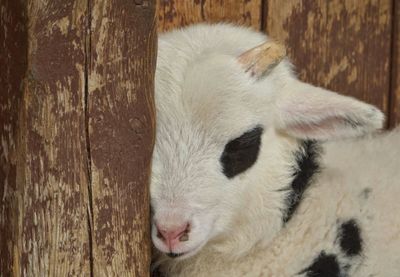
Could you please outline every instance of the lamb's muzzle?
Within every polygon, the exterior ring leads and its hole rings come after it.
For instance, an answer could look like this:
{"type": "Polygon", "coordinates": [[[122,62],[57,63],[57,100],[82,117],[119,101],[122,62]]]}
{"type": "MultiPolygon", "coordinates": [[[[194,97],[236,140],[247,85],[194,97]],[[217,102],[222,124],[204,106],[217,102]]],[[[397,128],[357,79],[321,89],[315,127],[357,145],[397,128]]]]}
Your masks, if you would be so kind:
{"type": "Polygon", "coordinates": [[[167,246],[172,253],[178,243],[182,242],[190,240],[189,239],[190,225],[189,223],[184,223],[186,224],[177,227],[171,228],[166,228],[161,226],[157,224],[156,226],[157,230],[157,237],[161,239],[167,246]]]}

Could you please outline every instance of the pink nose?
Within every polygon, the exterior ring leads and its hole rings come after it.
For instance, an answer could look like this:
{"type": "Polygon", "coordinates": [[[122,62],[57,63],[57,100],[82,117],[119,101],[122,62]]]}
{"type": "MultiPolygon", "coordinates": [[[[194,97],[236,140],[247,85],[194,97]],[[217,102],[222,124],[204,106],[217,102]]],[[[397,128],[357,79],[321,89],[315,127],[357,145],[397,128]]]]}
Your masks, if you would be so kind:
{"type": "Polygon", "coordinates": [[[164,228],[161,226],[157,224],[156,226],[157,230],[157,237],[163,240],[168,247],[172,251],[176,245],[180,242],[183,242],[188,240],[189,239],[189,235],[188,234],[190,230],[190,226],[188,222],[186,224],[173,228],[164,228]]]}

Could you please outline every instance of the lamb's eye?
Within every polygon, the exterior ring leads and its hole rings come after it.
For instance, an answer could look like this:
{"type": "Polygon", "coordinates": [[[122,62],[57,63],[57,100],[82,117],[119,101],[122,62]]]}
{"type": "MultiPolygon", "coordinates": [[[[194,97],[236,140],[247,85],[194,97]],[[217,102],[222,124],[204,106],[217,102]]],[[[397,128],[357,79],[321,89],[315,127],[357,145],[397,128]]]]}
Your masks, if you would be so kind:
{"type": "Polygon", "coordinates": [[[261,137],[263,130],[260,126],[253,129],[244,133],[244,134],[237,138],[228,142],[225,147],[220,159],[223,168],[223,172],[228,178],[232,178],[237,175],[243,172],[252,166],[256,162],[259,152],[261,141],[261,137]]]}

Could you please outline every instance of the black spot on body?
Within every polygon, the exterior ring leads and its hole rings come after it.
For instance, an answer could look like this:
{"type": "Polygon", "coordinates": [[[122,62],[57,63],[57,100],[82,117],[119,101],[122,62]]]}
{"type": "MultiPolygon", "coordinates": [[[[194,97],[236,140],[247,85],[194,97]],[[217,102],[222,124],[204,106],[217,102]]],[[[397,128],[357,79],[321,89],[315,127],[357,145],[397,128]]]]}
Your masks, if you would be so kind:
{"type": "Polygon", "coordinates": [[[307,277],[340,277],[341,275],[341,269],[336,256],[332,254],[326,254],[326,253],[322,251],[318,257],[313,261],[311,265],[299,273],[300,274],[306,274],[307,277]]]}
{"type": "Polygon", "coordinates": [[[261,136],[264,130],[260,127],[256,127],[237,138],[227,143],[221,156],[220,161],[222,165],[225,176],[229,178],[232,178],[250,168],[256,161],[258,157],[259,152],[261,143],[261,136]]]}
{"type": "Polygon", "coordinates": [[[360,229],[357,223],[354,219],[351,219],[341,224],[338,231],[338,238],[340,247],[343,252],[348,256],[354,256],[360,254],[362,250],[362,240],[360,232],[360,229]]]}
{"type": "Polygon", "coordinates": [[[284,190],[290,190],[286,199],[286,210],[284,214],[283,221],[285,223],[289,221],[293,215],[295,211],[299,205],[307,188],[311,185],[312,181],[314,175],[319,172],[320,167],[318,161],[320,154],[321,149],[319,145],[316,141],[309,140],[303,142],[299,151],[295,153],[296,157],[296,163],[295,170],[293,174],[294,177],[289,187],[284,190]]]}

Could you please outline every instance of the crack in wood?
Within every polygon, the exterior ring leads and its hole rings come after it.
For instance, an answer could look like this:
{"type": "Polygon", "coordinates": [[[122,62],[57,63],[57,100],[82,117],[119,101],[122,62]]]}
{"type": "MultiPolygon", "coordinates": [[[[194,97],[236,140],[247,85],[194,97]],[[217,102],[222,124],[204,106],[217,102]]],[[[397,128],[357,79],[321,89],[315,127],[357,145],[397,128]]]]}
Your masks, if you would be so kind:
{"type": "Polygon", "coordinates": [[[93,245],[93,206],[92,183],[92,169],[91,150],[89,128],[89,74],[91,51],[91,24],[92,20],[91,5],[91,0],[87,0],[86,28],[85,33],[85,54],[84,52],[85,57],[84,78],[85,82],[84,87],[84,102],[85,132],[85,139],[87,154],[87,166],[88,188],[88,203],[87,214],[88,228],[89,250],[89,260],[90,276],[93,277],[94,275],[94,268],[93,245]]]}
{"type": "Polygon", "coordinates": [[[400,33],[400,2],[393,0],[392,3],[392,19],[391,26],[392,24],[391,37],[391,45],[390,56],[391,56],[389,68],[390,72],[389,83],[390,91],[388,99],[388,106],[390,110],[388,114],[387,122],[389,128],[393,128],[400,123],[400,33]]]}

